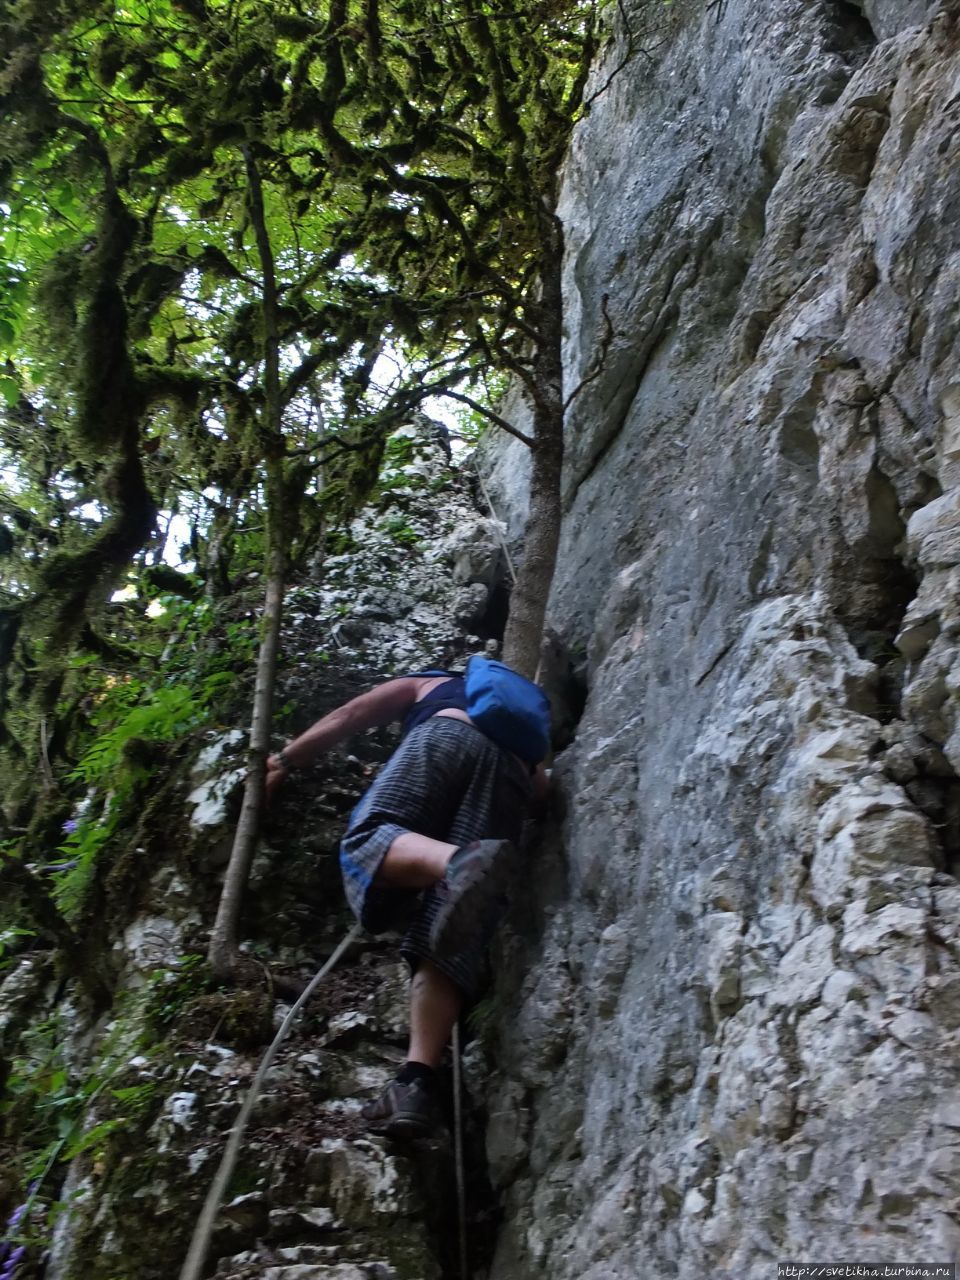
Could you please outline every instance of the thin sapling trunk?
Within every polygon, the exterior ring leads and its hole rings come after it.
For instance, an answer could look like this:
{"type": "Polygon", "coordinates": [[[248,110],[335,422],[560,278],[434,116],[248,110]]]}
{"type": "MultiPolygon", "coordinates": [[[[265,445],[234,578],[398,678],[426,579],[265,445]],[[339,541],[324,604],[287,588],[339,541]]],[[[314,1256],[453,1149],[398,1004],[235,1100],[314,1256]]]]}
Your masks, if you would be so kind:
{"type": "Polygon", "coordinates": [[[266,587],[260,646],[258,654],[247,771],[243,801],[207,955],[216,976],[225,977],[235,973],[239,963],[238,934],[241,907],[255,848],[263,808],[265,771],[272,720],[273,698],[287,564],[287,538],[288,518],[284,508],[285,489],[283,464],[284,446],[281,425],[277,293],[274,258],[265,219],[262,188],[259,173],[250,147],[243,147],[249,185],[249,207],[261,264],[263,285],[262,314],[263,319],[265,404],[262,436],[266,471],[265,495],[267,524],[266,587]]]}

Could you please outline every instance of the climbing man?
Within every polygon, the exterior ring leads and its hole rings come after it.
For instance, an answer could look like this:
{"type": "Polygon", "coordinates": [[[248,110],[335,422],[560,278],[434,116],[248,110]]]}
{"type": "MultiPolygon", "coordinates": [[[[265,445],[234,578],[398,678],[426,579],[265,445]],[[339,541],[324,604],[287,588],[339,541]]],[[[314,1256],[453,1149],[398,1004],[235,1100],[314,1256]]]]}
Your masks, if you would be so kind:
{"type": "Polygon", "coordinates": [[[464,678],[435,670],[390,680],[337,708],[267,760],[268,800],[292,770],[308,765],[323,752],[357,732],[402,720],[402,741],[353,812],[341,844],[340,858],[347,900],[362,926],[373,934],[405,927],[400,950],[412,969],[409,1047],[405,1063],[381,1097],[363,1109],[370,1131],[401,1139],[434,1136],[445,1129],[437,1074],[445,1047],[464,1003],[475,998],[484,980],[486,944],[493,930],[524,816],[546,793],[547,777],[542,764],[549,740],[549,708],[543,693],[501,664],[474,657],[464,678]]]}

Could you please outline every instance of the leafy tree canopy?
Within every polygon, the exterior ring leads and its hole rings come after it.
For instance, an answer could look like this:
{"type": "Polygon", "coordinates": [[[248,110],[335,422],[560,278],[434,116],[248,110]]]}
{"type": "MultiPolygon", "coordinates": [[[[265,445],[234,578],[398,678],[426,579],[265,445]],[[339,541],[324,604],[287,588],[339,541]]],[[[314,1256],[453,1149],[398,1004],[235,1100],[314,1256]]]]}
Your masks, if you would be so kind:
{"type": "Polygon", "coordinates": [[[193,602],[228,597],[263,559],[266,527],[284,561],[302,562],[373,484],[387,432],[428,395],[447,392],[509,429],[483,389],[518,377],[535,408],[532,444],[552,440],[543,492],[557,493],[563,412],[560,394],[557,175],[571,129],[584,108],[588,72],[609,13],[603,0],[323,0],[10,0],[0,21],[0,365],[0,761],[9,829],[27,829],[26,848],[61,814],[48,800],[66,788],[102,719],[102,686],[158,661],[157,645],[140,624],[143,602],[162,592],[193,602]],[[111,597],[130,575],[141,603],[135,611],[111,597]],[[171,565],[170,529],[183,529],[180,566],[171,565]]]}

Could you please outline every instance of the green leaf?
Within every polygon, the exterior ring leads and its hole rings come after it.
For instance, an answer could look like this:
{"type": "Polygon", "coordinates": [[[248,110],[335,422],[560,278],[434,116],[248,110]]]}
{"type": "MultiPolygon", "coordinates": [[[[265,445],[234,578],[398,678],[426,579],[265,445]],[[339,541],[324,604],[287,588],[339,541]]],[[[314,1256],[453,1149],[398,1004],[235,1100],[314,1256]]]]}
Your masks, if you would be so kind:
{"type": "Polygon", "coordinates": [[[63,1161],[71,1161],[84,1152],[99,1145],[104,1139],[128,1122],[124,1119],[115,1119],[101,1122],[95,1125],[72,1142],[68,1143],[62,1155],[63,1161]]]}
{"type": "MultiPolygon", "coordinates": [[[[8,407],[13,407],[19,402],[20,390],[18,382],[14,379],[5,375],[0,375],[0,396],[8,407]]],[[[3,342],[2,327],[4,322],[0,321],[0,342],[3,342]]]]}

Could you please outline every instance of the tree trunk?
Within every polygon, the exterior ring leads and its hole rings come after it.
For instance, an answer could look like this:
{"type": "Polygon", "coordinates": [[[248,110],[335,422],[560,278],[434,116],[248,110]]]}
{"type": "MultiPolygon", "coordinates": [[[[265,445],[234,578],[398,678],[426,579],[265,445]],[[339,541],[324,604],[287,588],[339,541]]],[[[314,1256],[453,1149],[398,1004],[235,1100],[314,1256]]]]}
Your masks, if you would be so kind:
{"type": "Polygon", "coordinates": [[[263,804],[265,769],[272,718],[273,695],[283,601],[286,557],[277,532],[272,533],[268,556],[267,584],[255,689],[246,781],[241,812],[236,829],[215,923],[211,934],[208,958],[214,973],[222,979],[236,971],[238,960],[238,930],[241,906],[255,848],[263,804]]]}
{"type": "Polygon", "coordinates": [[[289,517],[285,510],[284,445],[281,426],[277,294],[274,260],[265,220],[261,181],[251,149],[243,148],[249,184],[249,208],[258,246],[263,282],[264,377],[265,403],[262,435],[266,474],[267,547],[265,568],[266,591],[254,697],[247,773],[243,801],[207,956],[216,976],[226,978],[238,969],[238,933],[241,905],[255,848],[263,805],[265,769],[272,719],[273,695],[286,573],[289,517]]]}
{"type": "Polygon", "coordinates": [[[511,596],[508,620],[503,643],[504,662],[533,680],[539,665],[545,615],[556,563],[561,523],[561,484],[564,419],[561,346],[562,322],[562,300],[561,277],[563,240],[561,224],[553,213],[544,213],[545,239],[541,276],[541,295],[531,310],[538,336],[532,373],[537,387],[534,402],[532,461],[529,512],[525,527],[523,557],[511,596]]]}

